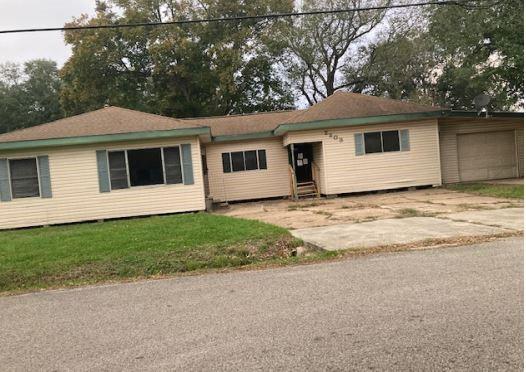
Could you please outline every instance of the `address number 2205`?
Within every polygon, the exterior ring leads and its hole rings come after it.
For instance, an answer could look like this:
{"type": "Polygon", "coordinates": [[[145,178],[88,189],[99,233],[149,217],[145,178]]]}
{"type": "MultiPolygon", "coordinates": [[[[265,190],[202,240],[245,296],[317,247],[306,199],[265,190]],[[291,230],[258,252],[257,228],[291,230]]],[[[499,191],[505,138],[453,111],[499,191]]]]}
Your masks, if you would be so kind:
{"type": "Polygon", "coordinates": [[[324,135],[326,135],[330,138],[341,143],[344,141],[343,137],[341,137],[336,134],[334,134],[330,132],[327,130],[325,130],[324,133],[324,135]]]}

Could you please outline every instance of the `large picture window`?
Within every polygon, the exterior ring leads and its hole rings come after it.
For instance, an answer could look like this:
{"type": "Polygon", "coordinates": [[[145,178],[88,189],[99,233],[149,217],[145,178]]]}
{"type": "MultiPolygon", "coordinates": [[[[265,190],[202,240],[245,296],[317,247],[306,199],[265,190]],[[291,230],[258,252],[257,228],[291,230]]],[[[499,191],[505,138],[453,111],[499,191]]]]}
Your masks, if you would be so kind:
{"type": "Polygon", "coordinates": [[[183,183],[180,147],[161,148],[140,149],[113,151],[108,152],[108,157],[111,187],[112,190],[122,189],[132,187],[165,184],[174,184],[183,183]]]}
{"type": "Polygon", "coordinates": [[[371,132],[364,133],[364,138],[365,152],[366,154],[386,152],[400,151],[400,139],[399,130],[393,131],[371,132]]]}
{"type": "Polygon", "coordinates": [[[26,159],[15,159],[9,160],[9,165],[11,185],[12,195],[13,198],[18,198],[39,197],[40,195],[39,178],[37,162],[36,158],[28,158],[26,159]]]}
{"type": "Polygon", "coordinates": [[[267,169],[266,150],[250,150],[248,151],[243,151],[227,153],[222,153],[223,173],[246,171],[262,169],[267,169]]]}

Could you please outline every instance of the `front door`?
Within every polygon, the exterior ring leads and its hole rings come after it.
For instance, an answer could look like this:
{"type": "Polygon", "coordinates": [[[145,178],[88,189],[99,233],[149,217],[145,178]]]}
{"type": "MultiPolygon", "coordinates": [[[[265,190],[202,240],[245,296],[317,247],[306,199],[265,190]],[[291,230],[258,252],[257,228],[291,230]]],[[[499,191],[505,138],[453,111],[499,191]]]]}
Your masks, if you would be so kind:
{"type": "Polygon", "coordinates": [[[296,176],[297,183],[312,182],[312,157],[313,153],[311,144],[294,144],[294,165],[296,176]]]}

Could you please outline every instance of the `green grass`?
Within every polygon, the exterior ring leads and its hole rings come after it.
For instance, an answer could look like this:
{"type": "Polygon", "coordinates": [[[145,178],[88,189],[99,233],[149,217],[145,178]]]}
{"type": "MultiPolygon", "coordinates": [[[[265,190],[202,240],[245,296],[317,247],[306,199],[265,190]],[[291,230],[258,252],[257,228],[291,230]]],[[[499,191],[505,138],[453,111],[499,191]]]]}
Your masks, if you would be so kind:
{"type": "Polygon", "coordinates": [[[203,213],[197,213],[113,221],[0,232],[0,292],[13,291],[25,291],[40,288],[75,285],[130,278],[147,277],[205,269],[236,267],[289,258],[292,250],[301,243],[291,237],[286,229],[260,222],[203,213]]]}
{"type": "Polygon", "coordinates": [[[462,192],[473,193],[478,195],[496,197],[503,198],[524,199],[524,189],[523,185],[490,184],[480,183],[461,183],[448,185],[445,187],[448,189],[462,192]]]}

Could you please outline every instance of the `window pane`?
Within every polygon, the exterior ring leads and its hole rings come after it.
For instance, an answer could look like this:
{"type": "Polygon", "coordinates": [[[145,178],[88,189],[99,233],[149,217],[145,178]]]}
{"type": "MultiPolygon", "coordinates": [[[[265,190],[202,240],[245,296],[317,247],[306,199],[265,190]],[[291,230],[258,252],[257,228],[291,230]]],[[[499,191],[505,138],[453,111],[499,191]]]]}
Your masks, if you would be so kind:
{"type": "Polygon", "coordinates": [[[9,161],[10,173],[13,198],[40,197],[37,165],[35,157],[30,159],[18,159],[9,161]]]}
{"type": "Polygon", "coordinates": [[[259,169],[267,169],[266,150],[258,150],[259,169]]]}
{"type": "Polygon", "coordinates": [[[366,154],[370,153],[375,153],[382,152],[381,137],[381,133],[379,132],[370,132],[368,133],[364,133],[365,149],[366,154]]]}
{"type": "Polygon", "coordinates": [[[399,132],[397,131],[384,131],[383,133],[382,131],[383,147],[383,151],[386,152],[396,151],[400,151],[399,132]]]}
{"type": "Polygon", "coordinates": [[[128,188],[128,179],[126,167],[125,155],[124,151],[118,151],[116,152],[108,152],[108,156],[110,173],[111,188],[112,190],[128,188]]]}
{"type": "Polygon", "coordinates": [[[222,153],[223,171],[225,173],[230,173],[231,171],[230,157],[230,153],[222,153]]]}
{"type": "Polygon", "coordinates": [[[173,184],[182,183],[183,181],[181,166],[180,153],[179,147],[174,147],[170,148],[164,148],[164,160],[165,166],[166,184],[173,184]]]}
{"type": "Polygon", "coordinates": [[[160,184],[164,183],[162,166],[161,151],[158,147],[154,149],[128,150],[128,162],[130,181],[131,186],[140,186],[160,184]]]}
{"type": "Polygon", "coordinates": [[[240,171],[244,171],[245,169],[243,152],[233,152],[231,153],[232,163],[232,170],[235,172],[240,171]]]}
{"type": "Polygon", "coordinates": [[[258,169],[257,156],[257,154],[255,150],[253,151],[246,151],[245,154],[245,160],[246,170],[254,170],[258,169]]]}

